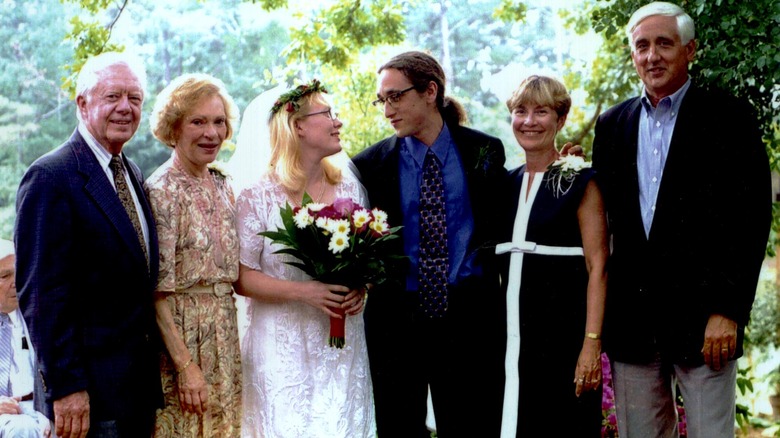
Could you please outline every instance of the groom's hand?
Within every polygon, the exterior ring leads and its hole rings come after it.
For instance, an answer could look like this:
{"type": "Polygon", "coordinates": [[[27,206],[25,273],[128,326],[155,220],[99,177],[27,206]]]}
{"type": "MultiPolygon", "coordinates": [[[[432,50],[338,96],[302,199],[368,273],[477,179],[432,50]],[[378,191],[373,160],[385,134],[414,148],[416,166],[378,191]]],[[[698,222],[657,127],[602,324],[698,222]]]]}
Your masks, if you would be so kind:
{"type": "Polygon", "coordinates": [[[709,318],[705,331],[705,337],[702,351],[705,363],[711,368],[716,371],[726,364],[730,358],[734,355],[736,350],[737,330],[737,323],[723,315],[713,314],[709,318]]]}
{"type": "Polygon", "coordinates": [[[584,152],[583,148],[579,145],[574,145],[572,142],[568,142],[563,145],[559,155],[564,156],[571,155],[583,157],[584,156],[584,152]]]}

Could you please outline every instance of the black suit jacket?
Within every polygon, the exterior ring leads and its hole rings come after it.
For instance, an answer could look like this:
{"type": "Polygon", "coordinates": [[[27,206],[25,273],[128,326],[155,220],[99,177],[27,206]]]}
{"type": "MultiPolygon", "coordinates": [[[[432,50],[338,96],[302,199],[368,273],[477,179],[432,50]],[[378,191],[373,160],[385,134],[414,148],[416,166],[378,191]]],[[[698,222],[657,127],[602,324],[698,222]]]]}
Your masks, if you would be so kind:
{"type": "Polygon", "coordinates": [[[129,170],[130,181],[141,203],[149,229],[149,270],[135,230],[106,174],[80,134],[76,130],[66,143],[35,161],[24,175],[17,196],[16,246],[17,250],[17,285],[22,309],[38,356],[39,372],[45,394],[46,413],[52,419],[52,401],[85,389],[90,395],[91,420],[132,419],[135,414],[149,415],[160,404],[161,395],[153,299],[158,267],[158,249],[156,232],[150,208],[141,185],[142,175],[137,166],[126,158],[125,165],[129,170]]]}
{"type": "MultiPolygon", "coordinates": [[[[465,171],[474,221],[474,231],[466,254],[476,253],[476,263],[483,268],[483,276],[471,279],[464,288],[477,287],[485,293],[497,294],[499,289],[499,268],[495,262],[495,245],[501,237],[501,227],[496,225],[500,218],[497,212],[506,201],[504,193],[506,171],[504,167],[505,155],[502,142],[497,138],[475,130],[461,126],[448,125],[453,141],[458,149],[465,171]]],[[[354,157],[353,161],[359,170],[362,182],[367,190],[371,205],[387,212],[391,225],[400,225],[402,215],[399,167],[401,143],[402,139],[394,135],[371,146],[354,157]]],[[[495,296],[488,300],[462,299],[456,296],[450,296],[450,309],[466,306],[472,306],[481,301],[492,309],[489,313],[494,313],[498,304],[495,299],[503,301],[503,296],[495,296]]],[[[396,239],[400,252],[403,247],[402,239],[396,239]]],[[[398,282],[405,286],[405,279],[399,278],[398,282]]],[[[374,294],[380,301],[381,290],[374,294]]]]}
{"type": "Polygon", "coordinates": [[[737,356],[742,354],[742,338],[748,321],[766,245],[771,217],[771,187],[768,160],[754,113],[749,105],[721,92],[702,90],[692,85],[684,96],[674,130],[657,200],[654,218],[648,239],[645,234],[640,213],[637,165],[638,130],[641,107],[639,98],[633,98],[610,109],[600,116],[596,126],[593,155],[593,162],[605,200],[613,247],[609,263],[609,282],[606,307],[604,347],[614,360],[646,364],[658,351],[675,363],[695,365],[703,363],[702,349],[705,329],[710,314],[721,314],[739,323],[737,356]]]}

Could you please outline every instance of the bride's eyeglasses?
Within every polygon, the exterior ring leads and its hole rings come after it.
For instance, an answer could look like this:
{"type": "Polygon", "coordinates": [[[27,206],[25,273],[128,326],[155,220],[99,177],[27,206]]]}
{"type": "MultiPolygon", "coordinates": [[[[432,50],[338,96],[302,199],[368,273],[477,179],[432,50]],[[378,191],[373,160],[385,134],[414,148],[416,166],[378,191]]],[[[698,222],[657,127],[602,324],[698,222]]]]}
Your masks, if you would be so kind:
{"type": "Polygon", "coordinates": [[[326,115],[331,121],[335,121],[339,116],[339,112],[333,112],[331,108],[327,108],[329,109],[321,111],[305,114],[301,116],[302,118],[321,114],[326,115]]]}

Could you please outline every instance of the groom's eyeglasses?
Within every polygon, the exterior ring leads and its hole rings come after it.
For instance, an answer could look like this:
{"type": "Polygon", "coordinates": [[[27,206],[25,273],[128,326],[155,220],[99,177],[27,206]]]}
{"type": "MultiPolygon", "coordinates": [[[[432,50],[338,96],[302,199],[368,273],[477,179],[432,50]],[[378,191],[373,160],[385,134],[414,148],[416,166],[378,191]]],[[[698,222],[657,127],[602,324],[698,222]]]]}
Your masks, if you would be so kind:
{"type": "Polygon", "coordinates": [[[392,93],[385,97],[380,97],[372,102],[373,106],[381,110],[383,110],[386,103],[390,105],[393,109],[398,104],[405,93],[414,89],[416,87],[414,86],[409,87],[409,88],[392,93]]]}

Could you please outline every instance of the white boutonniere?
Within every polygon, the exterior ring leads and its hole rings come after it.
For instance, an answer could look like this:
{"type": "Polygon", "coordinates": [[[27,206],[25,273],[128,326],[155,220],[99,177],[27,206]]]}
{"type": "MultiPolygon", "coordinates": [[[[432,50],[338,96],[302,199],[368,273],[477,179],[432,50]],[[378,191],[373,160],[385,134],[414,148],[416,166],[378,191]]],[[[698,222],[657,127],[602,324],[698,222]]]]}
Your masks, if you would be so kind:
{"type": "Polygon", "coordinates": [[[571,155],[567,155],[558,159],[548,167],[548,174],[545,180],[548,185],[553,191],[556,198],[566,194],[572,187],[575,178],[584,168],[590,168],[592,163],[585,161],[583,157],[571,155]]]}

